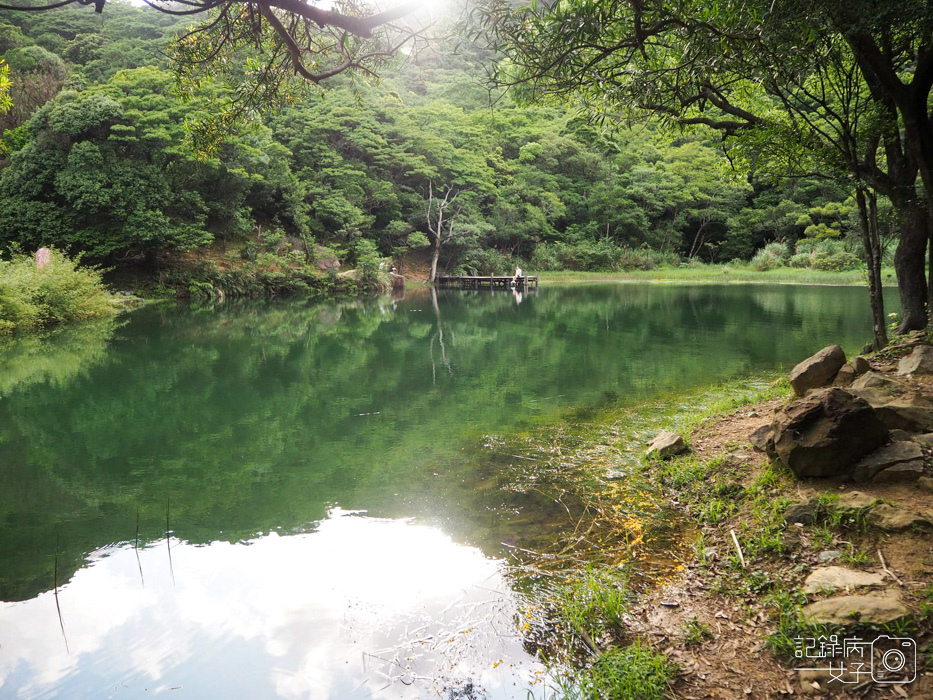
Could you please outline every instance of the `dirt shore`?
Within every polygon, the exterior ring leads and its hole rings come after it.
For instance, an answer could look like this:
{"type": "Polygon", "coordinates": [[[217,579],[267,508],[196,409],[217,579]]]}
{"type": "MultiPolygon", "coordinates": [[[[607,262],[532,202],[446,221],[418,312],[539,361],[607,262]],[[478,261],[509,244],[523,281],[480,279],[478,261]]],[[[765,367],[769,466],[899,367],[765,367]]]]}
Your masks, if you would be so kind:
{"type": "MultiPolygon", "coordinates": [[[[882,502],[913,513],[933,512],[933,495],[917,483],[854,483],[842,477],[801,480],[749,444],[751,431],[766,423],[789,398],[741,408],[703,424],[688,437],[691,464],[708,464],[702,484],[670,489],[671,499],[695,518],[701,531],[693,558],[672,582],[646,596],[629,613],[628,628],[676,661],[680,669],[672,689],[675,698],[772,698],[802,695],[829,696],[933,698],[933,673],[929,654],[933,637],[933,527],[920,521],[899,531],[879,528],[867,516],[873,502],[882,502]],[[884,635],[908,639],[916,643],[916,680],[881,684],[864,675],[845,683],[828,670],[798,671],[802,668],[829,668],[835,659],[793,658],[795,637],[805,648],[808,636],[835,633],[867,642],[884,635]],[[852,620],[836,628],[811,626],[803,605],[857,591],[821,589],[804,593],[807,576],[830,566],[877,576],[870,595],[891,595],[906,606],[910,614],[886,625],[868,625],[852,620]],[[816,514],[812,522],[788,523],[783,520],[790,505],[812,503],[816,514]]],[[[894,378],[898,360],[924,338],[914,337],[868,357],[872,370],[894,378]]],[[[896,377],[917,394],[933,397],[933,376],[896,377]]],[[[930,447],[922,445],[926,474],[933,473],[930,447]]],[[[844,660],[836,654],[836,666],[844,660]]]]}

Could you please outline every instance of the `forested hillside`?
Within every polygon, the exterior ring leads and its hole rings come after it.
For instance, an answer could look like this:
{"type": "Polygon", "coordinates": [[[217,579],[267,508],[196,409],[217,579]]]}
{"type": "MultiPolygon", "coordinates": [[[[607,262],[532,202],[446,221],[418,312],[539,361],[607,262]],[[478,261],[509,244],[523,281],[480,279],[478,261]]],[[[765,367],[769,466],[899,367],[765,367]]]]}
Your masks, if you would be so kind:
{"type": "MultiPolygon", "coordinates": [[[[828,178],[785,180],[761,177],[725,157],[718,134],[700,131],[670,132],[651,122],[608,130],[588,122],[567,105],[525,106],[484,88],[483,52],[444,44],[386,70],[376,84],[339,76],[277,114],[265,114],[226,136],[215,152],[200,152],[186,141],[187,129],[210,113],[221,88],[205,84],[199,93],[182,102],[165,53],[168,40],[185,26],[176,17],[110,2],[102,16],[87,7],[70,6],[51,12],[0,12],[0,53],[11,68],[13,109],[1,116],[3,158],[0,185],[0,245],[55,246],[109,265],[143,267],[172,282],[171,270],[180,260],[203,259],[209,276],[230,275],[231,259],[282,273],[335,256],[347,267],[373,268],[383,258],[429,247],[428,198],[450,194],[456,219],[453,236],[440,251],[440,269],[483,274],[508,272],[517,262],[530,270],[608,270],[690,260],[724,262],[748,258],[775,239],[792,245],[778,251],[786,262],[799,238],[827,241],[802,245],[792,264],[833,269],[858,265],[857,212],[849,192],[828,178]]],[[[774,256],[758,255],[759,266],[774,264],[774,256]]]]}

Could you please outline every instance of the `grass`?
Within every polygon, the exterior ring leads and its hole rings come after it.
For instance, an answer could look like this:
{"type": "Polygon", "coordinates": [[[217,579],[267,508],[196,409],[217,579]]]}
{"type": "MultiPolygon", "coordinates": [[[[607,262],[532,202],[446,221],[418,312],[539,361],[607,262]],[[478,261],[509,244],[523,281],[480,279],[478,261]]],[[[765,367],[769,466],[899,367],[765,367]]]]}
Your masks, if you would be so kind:
{"type": "Polygon", "coordinates": [[[638,698],[640,700],[661,700],[670,696],[670,687],[676,672],[676,667],[669,659],[646,644],[638,641],[624,648],[610,651],[600,656],[592,666],[581,673],[578,694],[575,696],[581,700],[626,700],[638,698]]]}
{"type": "Polygon", "coordinates": [[[40,270],[32,257],[15,251],[9,260],[0,260],[0,333],[40,328],[60,323],[114,315],[117,310],[102,282],[100,270],[79,266],[78,262],[57,251],[53,251],[50,263],[40,270]]]}
{"type": "Polygon", "coordinates": [[[581,637],[586,646],[595,652],[599,641],[603,636],[619,634],[623,626],[623,616],[627,609],[625,581],[605,570],[588,566],[580,575],[553,588],[551,592],[554,617],[567,635],[581,637]]]}
{"type": "MultiPolygon", "coordinates": [[[[785,267],[759,272],[752,267],[711,264],[699,264],[657,268],[650,270],[635,270],[615,272],[545,272],[540,275],[540,283],[579,283],[645,281],[684,283],[739,283],[867,286],[866,273],[861,270],[834,272],[785,267]]],[[[885,286],[897,286],[893,268],[883,268],[882,273],[885,286]]]]}
{"type": "Polygon", "coordinates": [[[708,626],[701,622],[695,615],[683,622],[682,627],[686,643],[691,644],[698,644],[707,639],[711,639],[713,636],[708,626]]]}

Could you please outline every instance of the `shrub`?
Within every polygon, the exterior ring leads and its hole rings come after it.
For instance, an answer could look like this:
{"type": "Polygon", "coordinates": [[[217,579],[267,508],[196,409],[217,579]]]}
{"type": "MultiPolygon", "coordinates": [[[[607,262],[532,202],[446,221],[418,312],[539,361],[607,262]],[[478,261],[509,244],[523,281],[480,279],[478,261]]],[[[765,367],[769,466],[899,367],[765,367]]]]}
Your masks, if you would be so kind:
{"type": "Polygon", "coordinates": [[[776,241],[766,245],[765,247],[758,251],[752,259],[752,265],[759,271],[765,271],[783,266],[787,263],[789,256],[789,250],[787,245],[783,242],[776,241]]]}
{"type": "Polygon", "coordinates": [[[56,323],[113,315],[117,309],[110,300],[102,282],[100,270],[78,266],[78,262],[55,250],[50,263],[42,269],[38,269],[32,256],[14,252],[9,260],[0,260],[0,332],[39,327],[56,323]]]}
{"type": "Polygon", "coordinates": [[[840,271],[856,269],[862,264],[861,260],[855,255],[849,252],[829,253],[818,252],[813,256],[812,266],[814,269],[826,271],[840,271]]]}

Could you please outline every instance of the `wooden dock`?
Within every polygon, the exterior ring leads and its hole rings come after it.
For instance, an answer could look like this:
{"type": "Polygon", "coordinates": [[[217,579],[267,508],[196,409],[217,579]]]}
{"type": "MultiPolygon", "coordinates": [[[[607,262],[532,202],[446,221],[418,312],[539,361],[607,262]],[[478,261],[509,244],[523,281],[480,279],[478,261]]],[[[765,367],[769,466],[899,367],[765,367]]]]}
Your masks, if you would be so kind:
{"type": "MultiPolygon", "coordinates": [[[[500,289],[507,290],[513,288],[513,276],[445,276],[437,275],[434,282],[438,287],[447,288],[472,289],[500,289]]],[[[523,290],[538,287],[538,275],[529,275],[520,277],[515,281],[514,288],[523,290]]]]}

